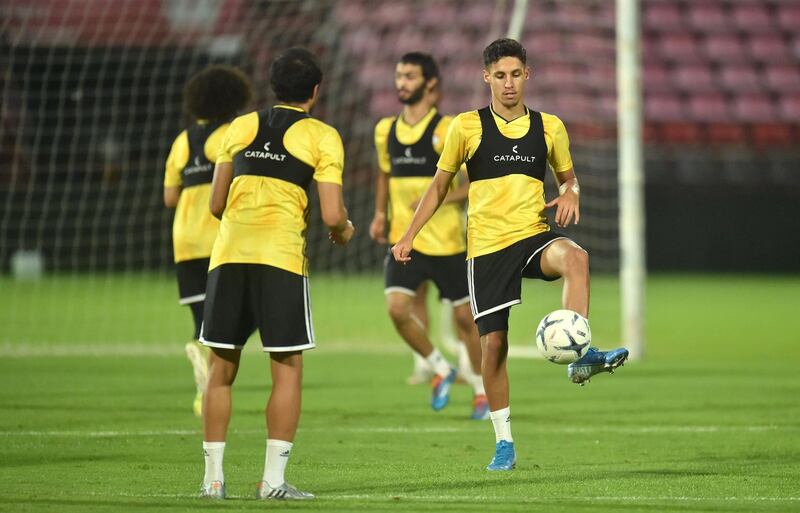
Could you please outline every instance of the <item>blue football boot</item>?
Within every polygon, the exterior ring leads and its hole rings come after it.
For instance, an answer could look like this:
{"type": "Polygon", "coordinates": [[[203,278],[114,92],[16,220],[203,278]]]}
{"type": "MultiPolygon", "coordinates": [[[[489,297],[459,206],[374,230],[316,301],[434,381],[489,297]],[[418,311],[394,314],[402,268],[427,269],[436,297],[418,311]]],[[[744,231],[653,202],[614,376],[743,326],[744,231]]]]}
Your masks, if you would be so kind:
{"type": "Polygon", "coordinates": [[[431,406],[434,411],[438,411],[444,408],[449,403],[449,392],[452,385],[455,381],[457,373],[455,369],[451,369],[450,373],[445,378],[437,374],[433,379],[432,384],[432,399],[431,406]]]}
{"type": "Polygon", "coordinates": [[[495,455],[490,464],[486,468],[490,471],[508,471],[514,469],[516,462],[514,443],[503,440],[496,443],[496,450],[495,455]]]}
{"type": "Polygon", "coordinates": [[[572,382],[583,386],[593,376],[601,372],[606,372],[613,373],[615,369],[623,365],[629,355],[629,350],[622,348],[606,351],[601,351],[594,348],[589,348],[588,352],[581,358],[575,362],[568,365],[568,377],[572,382]]]}

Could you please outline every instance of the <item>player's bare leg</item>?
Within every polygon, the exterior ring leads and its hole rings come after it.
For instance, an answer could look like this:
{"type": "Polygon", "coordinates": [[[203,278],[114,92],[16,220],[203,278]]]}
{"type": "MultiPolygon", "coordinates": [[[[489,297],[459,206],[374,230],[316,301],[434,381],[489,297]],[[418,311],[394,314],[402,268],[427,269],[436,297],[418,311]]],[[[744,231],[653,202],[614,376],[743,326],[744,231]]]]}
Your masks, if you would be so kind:
{"type": "Polygon", "coordinates": [[[231,413],[231,387],[236,377],[238,371],[241,351],[237,350],[217,348],[212,348],[209,373],[203,409],[204,429],[204,440],[209,441],[225,441],[226,435],[231,413]]]}
{"type": "Polygon", "coordinates": [[[507,331],[493,331],[481,337],[481,344],[483,353],[482,364],[483,379],[491,411],[490,416],[495,431],[496,439],[495,455],[486,469],[494,471],[504,471],[513,469],[516,461],[513,439],[511,435],[511,420],[509,404],[509,383],[507,369],[508,346],[507,331]]]}
{"type": "Polygon", "coordinates": [[[281,353],[270,353],[272,378],[272,390],[266,408],[266,420],[269,438],[293,442],[300,416],[303,361],[301,352],[281,353]]]}
{"type": "Polygon", "coordinates": [[[549,277],[563,277],[564,281],[562,291],[562,307],[578,313],[588,319],[590,290],[589,254],[574,242],[568,239],[559,239],[548,245],[542,253],[541,268],[544,274],[549,277]]]}
{"type": "Polygon", "coordinates": [[[272,383],[272,391],[266,407],[265,414],[268,434],[266,447],[264,475],[256,490],[256,498],[261,499],[290,499],[305,500],[314,498],[313,494],[297,490],[286,482],[284,474],[290,455],[298,425],[301,409],[303,363],[302,352],[270,352],[272,383]]]}
{"type": "Polygon", "coordinates": [[[482,355],[480,337],[468,302],[453,307],[453,316],[461,341],[468,353],[472,372],[463,373],[466,381],[473,389],[474,394],[472,418],[476,420],[488,419],[490,408],[481,375],[482,355]]]}
{"type": "Polygon", "coordinates": [[[441,410],[447,403],[449,399],[449,390],[456,377],[456,373],[452,366],[444,357],[439,350],[434,348],[421,324],[411,314],[412,296],[397,292],[391,292],[386,296],[388,311],[397,331],[408,345],[416,352],[425,358],[434,370],[436,374],[432,384],[433,388],[432,409],[441,410]]]}
{"type": "Polygon", "coordinates": [[[205,473],[200,493],[201,497],[213,499],[225,499],[225,492],[223,462],[226,436],[231,414],[231,387],[238,371],[241,352],[237,350],[213,348],[210,357],[210,365],[208,379],[203,407],[204,437],[203,445],[205,464],[205,473]]]}
{"type": "MultiPolygon", "coordinates": [[[[416,295],[412,298],[411,312],[412,318],[421,325],[425,332],[429,334],[429,321],[427,303],[427,296],[428,286],[427,282],[422,282],[416,290],[416,295]]],[[[424,383],[428,383],[434,375],[434,372],[424,357],[420,355],[416,352],[412,350],[412,355],[414,362],[413,372],[406,380],[408,384],[413,385],[424,383]]]]}
{"type": "MultiPolygon", "coordinates": [[[[574,311],[588,319],[590,293],[589,260],[588,253],[570,239],[560,239],[551,244],[542,252],[541,267],[543,272],[548,276],[560,276],[564,278],[562,293],[562,308],[574,311]]],[[[600,351],[592,346],[582,358],[568,366],[568,377],[572,382],[583,385],[594,375],[603,372],[613,373],[615,369],[623,365],[628,357],[628,349],[620,348],[608,351],[600,351]]]]}

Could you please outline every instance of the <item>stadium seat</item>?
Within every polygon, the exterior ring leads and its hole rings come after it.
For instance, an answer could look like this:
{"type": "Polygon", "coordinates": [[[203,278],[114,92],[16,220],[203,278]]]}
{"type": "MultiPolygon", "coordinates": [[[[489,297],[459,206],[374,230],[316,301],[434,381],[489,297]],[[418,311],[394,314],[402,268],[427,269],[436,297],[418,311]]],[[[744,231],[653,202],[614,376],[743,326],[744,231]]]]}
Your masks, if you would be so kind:
{"type": "Polygon", "coordinates": [[[689,97],[688,106],[688,115],[690,119],[699,122],[704,122],[727,121],[732,118],[729,107],[725,97],[719,93],[709,92],[707,93],[697,94],[689,97]]]}
{"type": "Polygon", "coordinates": [[[614,93],[616,90],[616,68],[611,64],[597,63],[594,65],[586,66],[580,75],[582,78],[581,83],[597,91],[608,92],[614,93]]]}
{"type": "Polygon", "coordinates": [[[757,33],[769,33],[774,31],[774,26],[768,5],[764,2],[735,2],[731,4],[733,26],[744,32],[757,33]]]}
{"type": "Polygon", "coordinates": [[[788,122],[795,123],[800,123],[800,92],[795,92],[792,94],[787,94],[782,96],[779,100],[779,114],[780,118],[788,122]]]}
{"type": "Polygon", "coordinates": [[[485,2],[468,3],[468,4],[459,10],[457,21],[464,29],[478,30],[484,32],[487,25],[494,17],[493,7],[491,3],[485,2]]]}
{"type": "MultiPolygon", "coordinates": [[[[596,19],[591,5],[587,3],[554,3],[555,13],[554,20],[557,26],[565,30],[574,31],[581,31],[596,26],[596,19]]],[[[529,11],[533,11],[534,15],[539,10],[529,9],[529,11]]]]}
{"type": "Polygon", "coordinates": [[[557,94],[552,97],[550,103],[545,110],[557,114],[563,121],[584,121],[587,119],[592,119],[596,114],[594,111],[594,101],[586,95],[578,93],[572,94],[557,94]]]}
{"type": "Polygon", "coordinates": [[[676,2],[644,2],[642,6],[643,29],[653,31],[669,31],[685,28],[685,24],[680,7],[676,2]]]}
{"type": "Polygon", "coordinates": [[[349,27],[356,27],[363,23],[367,15],[365,4],[360,0],[347,0],[335,3],[336,8],[335,13],[336,19],[343,25],[349,27]]]}
{"type": "Polygon", "coordinates": [[[661,35],[659,42],[659,53],[662,58],[671,61],[678,61],[683,63],[700,61],[702,55],[698,48],[699,44],[695,36],[687,32],[669,32],[661,35]]]}
{"type": "Polygon", "coordinates": [[[552,62],[532,69],[534,74],[533,79],[539,86],[557,91],[563,88],[571,90],[575,90],[580,88],[582,81],[579,80],[580,72],[577,65],[570,63],[560,63],[552,62]]]}
{"type": "Polygon", "coordinates": [[[768,96],[761,94],[742,94],[734,97],[733,106],[733,110],[736,120],[747,122],[770,121],[776,119],[777,113],[774,104],[768,96]]]}
{"type": "Polygon", "coordinates": [[[579,59],[591,62],[596,62],[595,59],[600,58],[604,58],[613,59],[615,52],[615,41],[604,34],[597,32],[575,34],[563,41],[565,47],[565,51],[579,59]]]}
{"type": "Polygon", "coordinates": [[[370,19],[378,25],[386,27],[400,27],[414,25],[416,18],[416,14],[411,4],[403,2],[383,1],[385,2],[376,2],[378,5],[370,5],[370,19]]]}
{"type": "Polygon", "coordinates": [[[707,142],[714,144],[743,144],[746,140],[746,132],[743,124],[734,122],[720,122],[716,123],[708,123],[706,132],[707,142]]]}
{"type": "Polygon", "coordinates": [[[723,88],[730,92],[745,93],[760,92],[765,89],[759,74],[755,68],[746,64],[740,65],[732,65],[726,66],[720,69],[718,75],[718,81],[723,88]]]}
{"type": "Polygon", "coordinates": [[[687,4],[688,10],[687,17],[688,25],[698,33],[709,33],[728,32],[730,29],[730,21],[725,10],[720,2],[713,2],[701,1],[687,4]]]}
{"type": "Polygon", "coordinates": [[[739,37],[734,33],[724,33],[722,34],[711,34],[706,37],[703,44],[703,50],[707,58],[716,62],[741,62],[742,56],[745,55],[745,47],[739,37]]]}
{"type": "Polygon", "coordinates": [[[753,125],[751,130],[752,134],[751,140],[758,146],[765,147],[786,146],[793,143],[792,134],[792,130],[791,126],[785,123],[765,122],[767,123],[757,123],[753,125]]]}
{"type": "Polygon", "coordinates": [[[674,91],[672,80],[671,72],[668,67],[659,62],[652,62],[645,61],[642,73],[642,80],[644,92],[669,92],[674,91]]]}
{"type": "Polygon", "coordinates": [[[695,123],[683,121],[675,121],[666,123],[661,126],[660,135],[660,143],[669,144],[698,144],[702,143],[702,132],[699,125],[695,123]]]}
{"type": "Polygon", "coordinates": [[[794,65],[771,65],[766,68],[764,74],[766,86],[773,91],[790,93],[800,91],[800,70],[796,64],[794,65]]]}
{"type": "MultiPolygon", "coordinates": [[[[528,52],[533,55],[541,56],[542,58],[560,54],[562,50],[561,42],[563,37],[561,32],[549,30],[536,30],[526,36],[523,42],[528,52]]],[[[535,68],[536,63],[533,63],[535,68]]]]}
{"type": "MultiPolygon", "coordinates": [[[[422,27],[437,30],[441,27],[443,20],[454,20],[458,19],[458,12],[455,4],[448,2],[425,2],[419,7],[417,15],[418,25],[422,27]]],[[[452,33],[449,31],[440,31],[444,34],[452,33]]]]}
{"type": "Polygon", "coordinates": [[[716,83],[709,67],[704,64],[687,64],[689,65],[677,66],[673,72],[673,82],[676,88],[682,91],[689,92],[709,92],[717,89],[716,83]]]}
{"type": "Polygon", "coordinates": [[[748,51],[751,57],[759,62],[774,63],[787,63],[792,61],[791,53],[788,45],[782,36],[775,34],[759,34],[750,36],[748,43],[748,51]]]}
{"type": "Polygon", "coordinates": [[[775,6],[776,10],[776,19],[779,27],[788,33],[796,33],[800,24],[800,5],[796,2],[780,2],[775,6]]]}
{"type": "Polygon", "coordinates": [[[675,121],[684,119],[686,107],[678,95],[672,94],[654,93],[656,94],[645,94],[644,107],[644,115],[647,120],[660,122],[665,121],[675,121]]]}

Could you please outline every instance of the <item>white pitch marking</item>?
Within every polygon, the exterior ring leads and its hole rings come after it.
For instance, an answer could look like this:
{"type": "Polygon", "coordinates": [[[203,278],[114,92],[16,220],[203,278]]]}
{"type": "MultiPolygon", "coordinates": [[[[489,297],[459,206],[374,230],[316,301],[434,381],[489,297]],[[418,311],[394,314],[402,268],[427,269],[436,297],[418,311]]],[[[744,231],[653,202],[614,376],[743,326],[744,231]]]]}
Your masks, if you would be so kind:
{"type": "MultiPolygon", "coordinates": [[[[748,496],[740,497],[733,496],[717,497],[665,496],[533,496],[519,497],[488,495],[471,495],[467,493],[455,495],[412,495],[399,493],[386,495],[376,494],[333,494],[329,495],[322,493],[317,495],[317,499],[323,501],[328,500],[332,501],[365,500],[377,502],[404,500],[411,501],[444,502],[461,502],[465,500],[486,501],[497,501],[513,503],[576,501],[585,502],[599,501],[618,502],[636,502],[655,501],[678,502],[799,502],[800,497],[748,496]]],[[[193,494],[165,494],[113,492],[115,493],[81,492],[81,496],[106,497],[151,498],[195,499],[197,496],[193,494]]],[[[231,499],[250,499],[251,495],[227,495],[231,499]]]]}
{"type": "MultiPolygon", "coordinates": [[[[535,427],[532,431],[536,433],[610,433],[633,434],[654,434],[675,433],[706,434],[740,432],[795,431],[800,430],[798,426],[756,425],[754,426],[635,426],[553,427],[535,427]]],[[[95,438],[118,437],[192,436],[201,434],[201,430],[157,430],[123,431],[104,430],[94,431],[66,430],[38,431],[9,430],[0,432],[0,437],[74,437],[95,438]]],[[[473,426],[465,427],[423,427],[389,426],[387,427],[341,428],[318,427],[300,428],[300,432],[375,433],[419,434],[442,433],[473,432],[477,429],[473,426]]],[[[263,432],[260,430],[236,430],[231,433],[245,435],[263,432]]]]}

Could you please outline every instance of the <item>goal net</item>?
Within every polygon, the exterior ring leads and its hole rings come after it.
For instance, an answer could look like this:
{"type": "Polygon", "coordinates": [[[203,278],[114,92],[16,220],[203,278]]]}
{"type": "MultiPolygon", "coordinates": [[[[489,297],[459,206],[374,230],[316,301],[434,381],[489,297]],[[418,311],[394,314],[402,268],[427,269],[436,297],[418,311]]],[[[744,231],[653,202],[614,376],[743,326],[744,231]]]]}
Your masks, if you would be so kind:
{"type": "MultiPolygon", "coordinates": [[[[256,87],[255,108],[270,105],[267,68],[277,53],[293,45],[304,45],[319,56],[325,74],[321,99],[313,114],[340,130],[346,149],[345,200],[359,230],[353,243],[344,250],[330,247],[316,208],[312,207],[308,246],[314,274],[339,277],[330,286],[342,287],[334,296],[348,302],[348,285],[373,276],[372,298],[364,315],[386,317],[382,305],[381,265],[386,250],[369,239],[366,231],[372,215],[375,162],[372,134],[377,119],[400,111],[393,85],[393,69],[398,56],[415,49],[432,53],[438,60],[443,76],[442,112],[453,114],[487,105],[490,93],[482,80],[482,50],[488,42],[507,33],[512,0],[447,0],[398,2],[394,0],[6,0],[0,4],[0,103],[0,267],[3,292],[0,343],[136,343],[179,339],[188,333],[188,314],[177,306],[170,241],[172,213],[162,205],[163,168],[172,141],[185,125],[180,93],[188,77],[210,63],[233,63],[249,73],[256,87]]],[[[593,272],[616,274],[618,265],[615,124],[614,13],[610,2],[571,1],[538,3],[528,9],[521,37],[534,73],[528,90],[529,107],[561,116],[569,130],[573,160],[583,188],[582,223],[568,232],[592,253],[593,272]]],[[[315,317],[332,317],[342,304],[315,303],[315,317]]]]}

